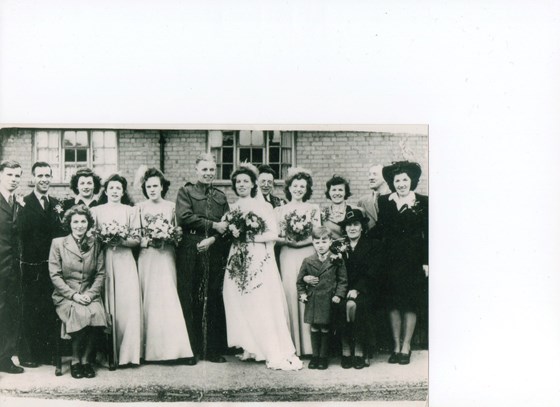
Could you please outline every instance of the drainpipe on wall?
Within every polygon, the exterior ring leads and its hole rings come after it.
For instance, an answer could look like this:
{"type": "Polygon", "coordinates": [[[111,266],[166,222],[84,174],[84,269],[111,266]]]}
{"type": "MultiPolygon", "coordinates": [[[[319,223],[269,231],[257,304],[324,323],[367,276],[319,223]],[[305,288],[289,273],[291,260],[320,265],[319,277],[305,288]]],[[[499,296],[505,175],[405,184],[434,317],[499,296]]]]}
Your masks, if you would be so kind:
{"type": "Polygon", "coordinates": [[[164,131],[159,131],[159,135],[160,155],[160,169],[164,174],[165,172],[165,166],[164,168],[165,160],[165,145],[166,141],[165,138],[164,131]]]}

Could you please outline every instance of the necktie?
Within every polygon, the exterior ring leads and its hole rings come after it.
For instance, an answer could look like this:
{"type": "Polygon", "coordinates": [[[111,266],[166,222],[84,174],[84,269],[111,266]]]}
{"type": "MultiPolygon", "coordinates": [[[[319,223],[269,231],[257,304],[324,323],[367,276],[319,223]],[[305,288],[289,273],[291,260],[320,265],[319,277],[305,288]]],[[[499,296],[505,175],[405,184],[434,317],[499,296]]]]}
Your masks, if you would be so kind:
{"type": "Polygon", "coordinates": [[[48,201],[46,197],[47,196],[41,196],[41,200],[42,206],[44,211],[46,211],[48,207],[48,201]]]}
{"type": "Polygon", "coordinates": [[[10,206],[10,208],[13,208],[14,203],[13,196],[14,195],[9,195],[8,202],[10,206]]]}

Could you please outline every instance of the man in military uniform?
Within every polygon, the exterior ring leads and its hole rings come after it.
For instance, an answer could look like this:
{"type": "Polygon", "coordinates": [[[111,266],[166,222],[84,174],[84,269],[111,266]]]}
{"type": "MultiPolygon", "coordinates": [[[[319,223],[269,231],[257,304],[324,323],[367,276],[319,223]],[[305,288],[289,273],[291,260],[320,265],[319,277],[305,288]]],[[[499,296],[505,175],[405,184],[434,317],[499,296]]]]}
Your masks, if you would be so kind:
{"type": "Polygon", "coordinates": [[[276,176],[276,172],[268,165],[263,164],[258,167],[259,174],[258,177],[258,185],[263,196],[266,201],[271,204],[273,208],[287,204],[284,199],[277,197],[272,194],[274,187],[274,180],[276,176]]]}
{"type": "Polygon", "coordinates": [[[211,155],[205,154],[198,157],[196,161],[196,170],[197,180],[195,184],[189,182],[178,191],[176,206],[177,223],[182,227],[184,235],[177,253],[178,288],[192,349],[196,357],[216,363],[221,363],[226,361],[222,354],[227,350],[227,339],[222,291],[227,251],[227,244],[221,237],[228,224],[220,219],[230,209],[225,194],[212,185],[216,172],[216,163],[211,155]]]}

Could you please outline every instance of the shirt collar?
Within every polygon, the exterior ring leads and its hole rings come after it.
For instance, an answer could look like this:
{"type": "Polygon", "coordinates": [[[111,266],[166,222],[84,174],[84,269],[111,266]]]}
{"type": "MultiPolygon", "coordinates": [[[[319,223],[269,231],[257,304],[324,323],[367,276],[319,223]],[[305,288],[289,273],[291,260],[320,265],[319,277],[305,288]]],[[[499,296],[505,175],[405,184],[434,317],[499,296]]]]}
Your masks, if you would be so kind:
{"type": "Polygon", "coordinates": [[[0,192],[5,199],[7,203],[8,201],[9,203],[9,197],[14,195],[14,194],[4,190],[5,189],[0,189],[0,192]]]}
{"type": "Polygon", "coordinates": [[[409,208],[413,206],[415,206],[414,205],[416,201],[416,195],[412,190],[406,197],[402,198],[400,198],[398,194],[395,192],[390,194],[389,198],[388,199],[393,201],[397,204],[397,209],[399,210],[406,204],[409,208]]]}
{"type": "Polygon", "coordinates": [[[43,196],[46,198],[47,198],[47,202],[49,202],[50,198],[49,199],[48,193],[42,194],[37,191],[34,188],[33,192],[37,198],[40,203],[43,196]]]}
{"type": "Polygon", "coordinates": [[[79,204],[81,202],[87,206],[89,207],[89,206],[92,202],[96,201],[95,195],[89,202],[86,203],[79,195],[75,197],[74,202],[75,205],[79,204]]]}

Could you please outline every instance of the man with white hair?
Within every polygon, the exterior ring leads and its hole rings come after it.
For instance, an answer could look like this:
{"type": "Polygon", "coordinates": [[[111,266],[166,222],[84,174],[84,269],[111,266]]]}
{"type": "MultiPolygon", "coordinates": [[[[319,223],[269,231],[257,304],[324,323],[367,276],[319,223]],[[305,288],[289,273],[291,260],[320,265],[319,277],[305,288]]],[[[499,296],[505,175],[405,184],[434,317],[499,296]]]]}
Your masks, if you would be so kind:
{"type": "Polygon", "coordinates": [[[387,194],[391,192],[384,179],[382,173],[383,166],[379,164],[374,164],[369,169],[368,177],[369,179],[369,186],[372,192],[369,194],[360,198],[356,205],[364,209],[368,219],[368,230],[371,230],[376,224],[378,217],[378,200],[379,196],[387,194]]]}

